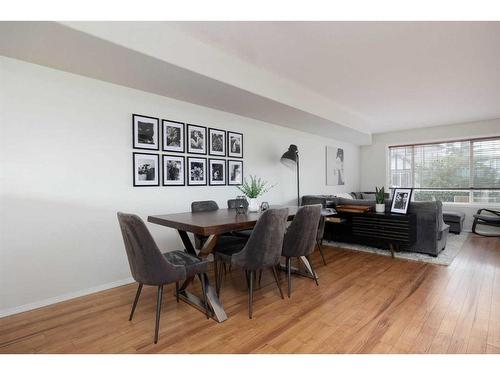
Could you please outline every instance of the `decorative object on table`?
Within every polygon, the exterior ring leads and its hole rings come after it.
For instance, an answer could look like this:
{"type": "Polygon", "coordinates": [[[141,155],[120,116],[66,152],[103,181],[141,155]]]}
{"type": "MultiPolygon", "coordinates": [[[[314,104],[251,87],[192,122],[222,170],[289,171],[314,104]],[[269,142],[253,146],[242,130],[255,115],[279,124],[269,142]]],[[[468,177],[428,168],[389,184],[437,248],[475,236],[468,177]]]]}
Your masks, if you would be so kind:
{"type": "Polygon", "coordinates": [[[406,214],[408,209],[409,204],[411,200],[412,188],[395,188],[394,190],[392,203],[391,206],[391,212],[394,213],[406,214]]]}
{"type": "Polygon", "coordinates": [[[179,152],[183,153],[185,150],[185,140],[184,136],[185,132],[185,124],[180,122],[168,120],[162,120],[163,147],[163,151],[172,152],[179,152]]]}
{"type": "Polygon", "coordinates": [[[185,159],[183,156],[171,155],[162,155],[163,163],[163,186],[185,186],[185,159]]]}
{"type": "Polygon", "coordinates": [[[207,159],[205,158],[187,157],[188,169],[188,185],[192,186],[203,185],[207,185],[207,172],[206,174],[207,168],[207,159]]]}
{"type": "Polygon", "coordinates": [[[159,155],[155,154],[139,153],[133,153],[133,186],[159,186],[159,155]]]}
{"type": "Polygon", "coordinates": [[[335,186],[340,185],[345,185],[344,164],[344,149],[340,148],[328,146],[326,148],[326,184],[335,186]]]}
{"type": "Polygon", "coordinates": [[[227,161],[228,169],[228,185],[241,185],[243,181],[243,161],[235,160],[229,160],[227,161]]]}
{"type": "Polygon", "coordinates": [[[264,202],[261,203],[260,209],[261,211],[265,211],[269,209],[270,205],[269,207],[269,203],[264,201],[264,202]]]}
{"type": "Polygon", "coordinates": [[[214,186],[221,185],[226,185],[226,161],[222,159],[209,159],[209,184],[214,186]]]}
{"type": "Polygon", "coordinates": [[[249,183],[245,177],[243,184],[237,188],[246,195],[245,196],[249,198],[249,204],[248,208],[250,212],[259,212],[259,205],[257,201],[257,198],[270,190],[274,185],[268,187],[268,182],[256,177],[251,174],[249,183]]]}
{"type": "Polygon", "coordinates": [[[290,168],[296,168],[297,184],[297,206],[300,206],[300,185],[299,162],[299,154],[297,146],[293,144],[291,144],[286,152],[282,155],[280,160],[282,164],[290,168]]]}
{"type": "Polygon", "coordinates": [[[209,128],[209,154],[216,156],[226,156],[226,131],[218,129],[209,128]]]}
{"type": "Polygon", "coordinates": [[[207,144],[206,140],[207,136],[207,128],[203,126],[195,125],[191,124],[187,124],[187,143],[188,141],[187,151],[188,153],[201,154],[207,154],[207,144]]]}
{"type": "Polygon", "coordinates": [[[377,186],[375,189],[376,191],[375,195],[376,205],[376,212],[379,213],[384,213],[385,211],[385,191],[384,187],[381,187],[380,190],[377,186]]]}
{"type": "Polygon", "coordinates": [[[134,114],[132,115],[133,135],[133,148],[138,149],[155,150],[159,151],[159,119],[157,118],[142,115],[134,114]]]}
{"type": "Polygon", "coordinates": [[[246,198],[247,197],[243,195],[241,196],[237,196],[236,199],[237,204],[236,207],[236,213],[239,214],[245,214],[247,211],[248,206],[248,202],[246,198]]]}
{"type": "Polygon", "coordinates": [[[244,158],[243,157],[243,134],[235,132],[231,132],[229,131],[227,132],[228,138],[228,157],[244,158]]]}
{"type": "Polygon", "coordinates": [[[372,210],[372,206],[362,205],[349,205],[345,204],[347,205],[337,205],[336,207],[336,211],[341,212],[361,213],[368,212],[372,210]]]}

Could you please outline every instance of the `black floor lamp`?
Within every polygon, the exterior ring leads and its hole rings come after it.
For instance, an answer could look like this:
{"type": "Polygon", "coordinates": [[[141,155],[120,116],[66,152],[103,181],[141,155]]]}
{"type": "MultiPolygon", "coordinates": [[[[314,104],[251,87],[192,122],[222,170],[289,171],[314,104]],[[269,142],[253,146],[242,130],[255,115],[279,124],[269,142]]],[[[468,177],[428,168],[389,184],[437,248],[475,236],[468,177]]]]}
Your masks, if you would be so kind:
{"type": "Polygon", "coordinates": [[[300,206],[300,195],[299,186],[300,182],[299,171],[299,156],[298,149],[296,145],[291,144],[288,149],[282,156],[280,160],[282,164],[283,164],[291,168],[295,167],[296,165],[297,181],[297,205],[300,206]]]}

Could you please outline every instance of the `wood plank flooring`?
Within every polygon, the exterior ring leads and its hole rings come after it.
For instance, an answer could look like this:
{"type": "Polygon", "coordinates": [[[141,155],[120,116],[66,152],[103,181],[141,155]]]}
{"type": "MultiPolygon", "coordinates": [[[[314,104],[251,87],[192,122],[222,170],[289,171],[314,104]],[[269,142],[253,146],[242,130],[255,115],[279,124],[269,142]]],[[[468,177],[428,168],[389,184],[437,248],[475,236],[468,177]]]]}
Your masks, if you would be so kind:
{"type": "MultiPolygon", "coordinates": [[[[175,303],[173,285],[165,289],[159,340],[157,345],[152,344],[155,312],[155,287],[145,287],[132,323],[128,318],[136,287],[135,283],[28,312],[0,319],[0,353],[500,353],[500,239],[470,235],[461,251],[450,267],[420,263],[329,247],[325,248],[328,264],[324,267],[316,251],[312,260],[320,277],[318,288],[311,279],[293,277],[292,299],[281,300],[270,273],[264,273],[261,286],[255,292],[253,320],[249,320],[247,314],[247,294],[243,273],[235,269],[224,278],[221,296],[229,319],[221,325],[206,319],[203,314],[184,303],[175,303]]],[[[285,276],[281,274],[282,286],[286,287],[285,276]]]]}

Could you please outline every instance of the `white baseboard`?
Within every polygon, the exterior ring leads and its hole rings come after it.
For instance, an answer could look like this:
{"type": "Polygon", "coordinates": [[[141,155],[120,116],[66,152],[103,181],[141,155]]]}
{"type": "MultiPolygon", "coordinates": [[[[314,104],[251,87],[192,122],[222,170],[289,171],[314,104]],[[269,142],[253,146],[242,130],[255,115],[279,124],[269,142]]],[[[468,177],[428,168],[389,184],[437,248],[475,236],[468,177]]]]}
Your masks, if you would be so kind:
{"type": "Polygon", "coordinates": [[[0,318],[3,317],[16,314],[27,311],[32,310],[50,305],[83,296],[124,285],[129,284],[134,282],[133,278],[129,277],[129,278],[124,279],[94,287],[53,297],[43,300],[31,303],[16,307],[0,310],[0,318]]]}

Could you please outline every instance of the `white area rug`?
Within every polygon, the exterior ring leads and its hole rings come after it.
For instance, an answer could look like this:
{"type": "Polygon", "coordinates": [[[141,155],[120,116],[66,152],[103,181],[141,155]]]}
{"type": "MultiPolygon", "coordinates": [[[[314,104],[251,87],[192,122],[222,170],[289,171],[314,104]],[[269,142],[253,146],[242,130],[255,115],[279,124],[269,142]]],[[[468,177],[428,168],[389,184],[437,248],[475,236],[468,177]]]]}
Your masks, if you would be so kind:
{"type": "MultiPolygon", "coordinates": [[[[469,233],[463,231],[460,235],[449,233],[446,247],[436,258],[426,254],[411,252],[405,252],[403,251],[395,253],[395,257],[408,260],[424,262],[447,266],[451,264],[461,249],[469,234],[469,233]]],[[[391,256],[391,251],[363,245],[331,241],[324,241],[325,244],[346,249],[371,253],[386,256],[391,256]]]]}

